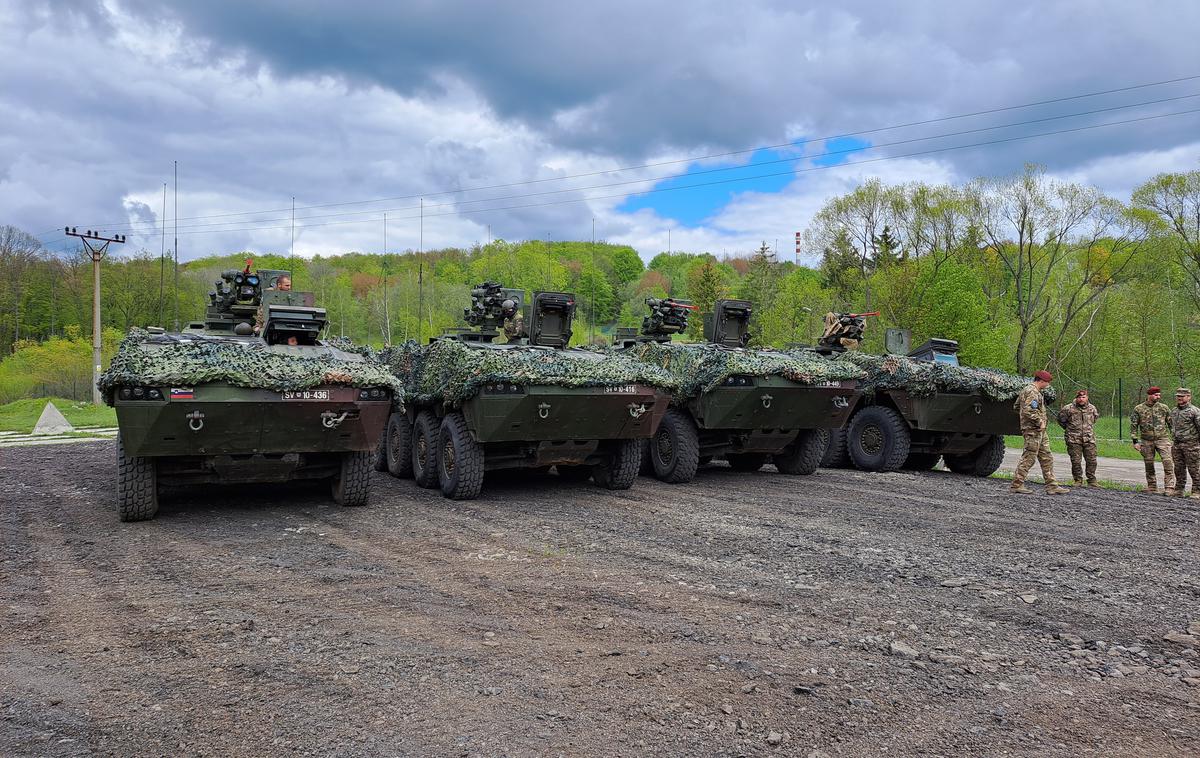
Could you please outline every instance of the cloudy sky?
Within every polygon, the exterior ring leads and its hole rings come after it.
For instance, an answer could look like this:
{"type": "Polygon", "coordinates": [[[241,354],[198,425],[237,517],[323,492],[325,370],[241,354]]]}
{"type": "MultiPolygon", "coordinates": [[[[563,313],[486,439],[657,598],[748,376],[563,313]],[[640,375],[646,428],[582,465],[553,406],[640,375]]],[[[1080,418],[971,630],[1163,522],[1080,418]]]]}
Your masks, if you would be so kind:
{"type": "Polygon", "coordinates": [[[181,258],[243,250],[287,251],[295,199],[295,252],[302,254],[382,250],[387,214],[387,250],[470,244],[488,239],[588,239],[595,221],[597,238],[634,245],[646,257],[671,248],[743,255],[764,239],[788,252],[791,237],[825,201],[864,180],[947,182],[1016,172],[1029,161],[1127,200],[1130,189],[1159,171],[1200,169],[1200,62],[1195,45],[1200,3],[1058,2],[708,2],[495,3],[436,0],[397,2],[66,0],[47,2],[0,0],[0,221],[36,233],[51,250],[67,246],[63,224],[128,234],[131,247],[159,252],[165,183],[167,248],[178,223],[181,258]],[[178,214],[174,213],[173,161],[179,164],[178,214]]]}

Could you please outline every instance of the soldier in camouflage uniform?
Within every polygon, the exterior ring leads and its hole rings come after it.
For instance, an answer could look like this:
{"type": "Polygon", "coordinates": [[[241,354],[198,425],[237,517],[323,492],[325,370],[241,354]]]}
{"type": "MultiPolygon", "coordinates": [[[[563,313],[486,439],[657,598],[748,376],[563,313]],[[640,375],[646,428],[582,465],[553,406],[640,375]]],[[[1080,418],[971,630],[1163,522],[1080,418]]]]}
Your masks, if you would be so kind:
{"type": "Polygon", "coordinates": [[[1192,394],[1189,388],[1179,388],[1176,392],[1177,407],[1171,410],[1171,426],[1174,436],[1174,444],[1172,448],[1173,463],[1176,474],[1175,488],[1172,494],[1183,498],[1189,472],[1192,480],[1191,498],[1200,500],[1200,408],[1192,404],[1192,394]]]}
{"type": "Polygon", "coordinates": [[[1031,494],[1024,482],[1036,459],[1041,466],[1047,494],[1057,495],[1067,493],[1069,489],[1057,486],[1053,469],[1053,460],[1046,431],[1047,421],[1047,412],[1042,392],[1051,382],[1053,378],[1049,372],[1041,370],[1034,374],[1034,381],[1019,392],[1013,408],[1018,411],[1024,444],[1023,454],[1014,475],[1009,492],[1031,494]]]}
{"type": "Polygon", "coordinates": [[[1156,450],[1161,457],[1164,477],[1164,494],[1170,493],[1174,488],[1175,483],[1174,468],[1171,449],[1170,424],[1171,410],[1161,401],[1161,389],[1155,385],[1148,389],[1146,402],[1135,406],[1130,418],[1130,427],[1134,446],[1142,455],[1144,462],[1148,493],[1158,493],[1154,461],[1156,450]]]}
{"type": "Polygon", "coordinates": [[[1063,406],[1059,411],[1057,419],[1059,424],[1064,430],[1064,437],[1072,468],[1072,473],[1075,486],[1080,487],[1084,485],[1085,463],[1087,487],[1098,487],[1096,475],[1097,463],[1097,448],[1094,426],[1099,417],[1098,409],[1089,402],[1087,390],[1078,390],[1074,402],[1063,406]]]}

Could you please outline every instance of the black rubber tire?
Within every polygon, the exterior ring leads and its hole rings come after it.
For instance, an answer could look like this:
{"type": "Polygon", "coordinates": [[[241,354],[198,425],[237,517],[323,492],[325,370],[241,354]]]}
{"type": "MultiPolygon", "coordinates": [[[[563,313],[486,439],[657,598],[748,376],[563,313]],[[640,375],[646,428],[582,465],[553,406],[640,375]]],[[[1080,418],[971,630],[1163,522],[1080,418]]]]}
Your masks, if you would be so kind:
{"type": "Polygon", "coordinates": [[[399,478],[412,478],[413,474],[412,440],[413,438],[412,425],[404,413],[393,413],[389,418],[384,434],[385,444],[385,469],[393,476],[399,478]]]}
{"type": "Polygon", "coordinates": [[[933,470],[942,455],[935,453],[914,452],[910,451],[908,456],[902,468],[906,470],[921,471],[933,470]]]}
{"type": "Polygon", "coordinates": [[[592,476],[595,484],[610,490],[627,490],[634,484],[640,468],[642,456],[642,439],[616,440],[606,462],[592,466],[592,476]]]}
{"type": "Polygon", "coordinates": [[[740,472],[754,472],[759,470],[766,462],[766,454],[762,453],[730,453],[725,455],[725,458],[731,468],[740,472]]]}
{"type": "Polygon", "coordinates": [[[664,416],[656,433],[646,444],[655,477],[664,482],[675,484],[691,481],[695,476],[699,463],[699,434],[695,423],[687,413],[671,408],[664,416]]]}
{"type": "Polygon", "coordinates": [[[820,466],[824,468],[846,468],[849,464],[849,459],[847,447],[846,427],[829,430],[829,440],[823,455],[820,466]]]}
{"type": "Polygon", "coordinates": [[[440,443],[437,450],[437,469],[440,488],[445,497],[455,500],[468,500],[478,497],[482,489],[485,473],[485,456],[482,446],[472,437],[462,414],[456,411],[445,416],[440,427],[440,443]]]}
{"type": "Polygon", "coordinates": [[[425,410],[418,413],[414,421],[411,442],[411,466],[414,479],[418,486],[429,489],[438,486],[437,455],[439,444],[439,425],[435,416],[431,411],[425,410]]]}
{"type": "Polygon", "coordinates": [[[587,465],[570,465],[560,464],[555,467],[559,479],[568,482],[582,482],[588,480],[592,475],[592,467],[587,465]]]}
{"type": "Polygon", "coordinates": [[[820,429],[813,430],[801,430],[795,441],[781,452],[773,456],[773,462],[780,473],[790,475],[811,475],[818,469],[828,442],[828,430],[820,429]]]}
{"type": "Polygon", "coordinates": [[[943,455],[947,468],[952,472],[982,477],[987,477],[997,471],[1002,464],[1005,451],[1004,438],[998,435],[992,435],[978,448],[970,453],[958,455],[943,455]]]}
{"type": "Polygon", "coordinates": [[[374,451],[356,451],[342,454],[340,472],[332,480],[332,494],[334,502],[343,507],[361,507],[369,504],[370,482],[374,461],[374,451]]]}
{"type": "Polygon", "coordinates": [[[133,522],[153,519],[158,509],[157,469],[154,460],[148,457],[132,457],[125,454],[121,434],[117,434],[117,509],[119,520],[123,522],[133,522]]]}
{"type": "Polygon", "coordinates": [[[869,406],[858,411],[851,420],[847,430],[847,447],[851,460],[862,471],[885,472],[899,470],[908,457],[911,443],[911,434],[906,421],[897,411],[885,406],[869,406]],[[863,446],[866,440],[869,449],[863,446]]]}

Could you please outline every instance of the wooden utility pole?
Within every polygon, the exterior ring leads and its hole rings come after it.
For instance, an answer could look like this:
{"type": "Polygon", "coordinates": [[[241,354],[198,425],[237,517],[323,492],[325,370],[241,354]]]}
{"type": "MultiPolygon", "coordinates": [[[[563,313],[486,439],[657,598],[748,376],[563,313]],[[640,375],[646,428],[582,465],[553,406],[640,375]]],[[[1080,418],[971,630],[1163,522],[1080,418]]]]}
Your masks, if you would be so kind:
{"type": "Polygon", "coordinates": [[[106,237],[97,232],[88,230],[80,234],[75,227],[64,227],[64,233],[81,239],[93,262],[93,367],[92,386],[93,404],[100,405],[102,399],[98,385],[102,359],[101,354],[101,314],[100,265],[110,243],[124,244],[125,235],[117,235],[106,237]]]}

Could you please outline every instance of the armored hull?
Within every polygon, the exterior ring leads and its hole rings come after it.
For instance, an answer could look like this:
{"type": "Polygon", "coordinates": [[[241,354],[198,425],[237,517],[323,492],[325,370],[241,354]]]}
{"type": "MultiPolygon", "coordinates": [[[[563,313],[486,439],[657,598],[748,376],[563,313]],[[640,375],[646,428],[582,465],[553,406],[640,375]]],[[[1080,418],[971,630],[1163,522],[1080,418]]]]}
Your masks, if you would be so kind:
{"type": "Polygon", "coordinates": [[[336,386],[323,386],[295,392],[242,388],[220,382],[185,388],[161,388],[162,400],[121,399],[119,390],[114,405],[127,454],[155,458],[177,456],[280,454],[313,452],[338,453],[372,450],[391,410],[390,397],[370,398],[370,390],[336,386]]]}
{"type": "Polygon", "coordinates": [[[770,429],[789,430],[838,428],[844,424],[861,394],[856,381],[831,381],[813,385],[805,385],[777,376],[745,377],[746,385],[723,384],[689,401],[687,406],[701,430],[751,430],[770,429]]]}
{"type": "Polygon", "coordinates": [[[670,396],[649,386],[638,384],[583,388],[535,385],[496,384],[463,404],[463,413],[474,438],[483,444],[547,440],[588,440],[645,439],[653,434],[668,406],[670,396]]]}

